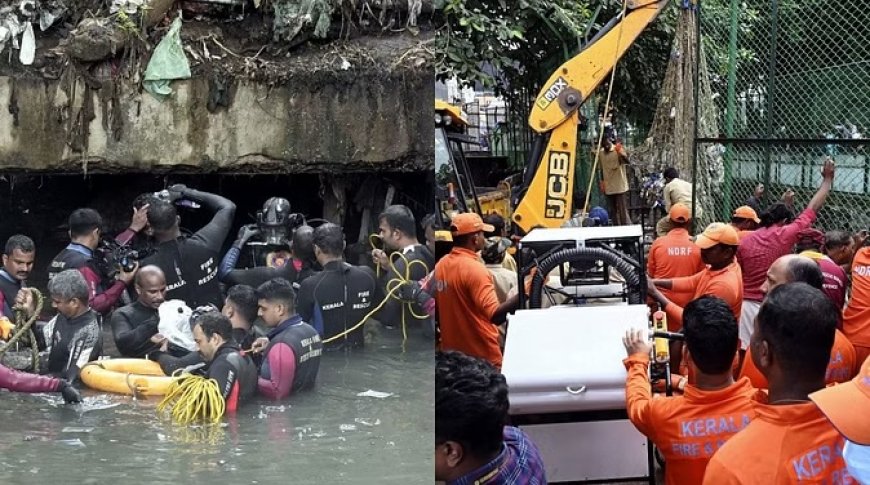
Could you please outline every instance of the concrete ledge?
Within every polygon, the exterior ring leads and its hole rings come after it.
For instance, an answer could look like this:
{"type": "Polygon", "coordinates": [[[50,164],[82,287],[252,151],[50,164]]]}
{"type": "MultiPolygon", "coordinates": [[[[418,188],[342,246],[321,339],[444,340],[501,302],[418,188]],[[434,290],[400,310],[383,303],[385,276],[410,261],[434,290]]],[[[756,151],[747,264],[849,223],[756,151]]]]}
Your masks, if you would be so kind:
{"type": "Polygon", "coordinates": [[[122,81],[106,81],[97,89],[87,86],[81,79],[67,74],[57,80],[0,76],[0,167],[0,171],[69,173],[96,172],[214,172],[218,173],[293,172],[417,171],[432,170],[434,162],[431,113],[434,83],[430,70],[352,77],[332,82],[307,82],[303,79],[277,86],[232,80],[227,105],[208,111],[209,99],[216,87],[205,76],[171,83],[174,94],[162,103],[133,83],[122,81]]]}

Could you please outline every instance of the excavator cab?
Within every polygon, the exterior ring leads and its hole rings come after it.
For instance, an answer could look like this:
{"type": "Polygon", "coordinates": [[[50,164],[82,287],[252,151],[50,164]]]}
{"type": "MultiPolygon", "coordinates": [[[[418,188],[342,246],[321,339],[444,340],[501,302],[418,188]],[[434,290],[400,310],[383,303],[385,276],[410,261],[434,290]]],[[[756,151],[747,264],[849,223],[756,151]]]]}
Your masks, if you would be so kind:
{"type": "Polygon", "coordinates": [[[476,195],[474,185],[469,176],[470,173],[461,143],[473,143],[474,139],[465,135],[468,123],[460,108],[440,100],[435,100],[435,153],[436,197],[439,209],[442,214],[449,217],[456,213],[473,211],[480,213],[479,202],[476,195]]]}
{"type": "Polygon", "coordinates": [[[435,151],[436,201],[444,223],[454,214],[464,212],[475,212],[482,216],[492,213],[499,213],[507,223],[511,220],[511,191],[509,182],[501,181],[496,188],[481,187],[476,184],[463,149],[463,144],[480,144],[477,139],[467,134],[468,121],[461,109],[442,100],[435,100],[435,151]]]}

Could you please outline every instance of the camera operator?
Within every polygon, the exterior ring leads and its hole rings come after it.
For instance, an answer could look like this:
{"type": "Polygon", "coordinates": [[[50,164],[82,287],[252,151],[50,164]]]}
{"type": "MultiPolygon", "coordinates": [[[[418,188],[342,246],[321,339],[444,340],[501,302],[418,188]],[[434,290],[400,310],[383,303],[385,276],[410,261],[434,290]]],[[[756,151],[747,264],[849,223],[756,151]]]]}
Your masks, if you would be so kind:
{"type": "MultiPolygon", "coordinates": [[[[139,265],[134,266],[132,270],[126,271],[122,268],[115,276],[116,280],[107,287],[102,282],[109,277],[100,270],[94,258],[94,251],[99,245],[102,233],[102,218],[96,210],[88,208],[81,208],[74,211],[69,218],[69,226],[70,244],[55,257],[50,264],[48,271],[49,280],[62,271],[75,268],[84,276],[90,292],[89,307],[101,314],[106,314],[115,306],[127,285],[131,283],[139,265]]],[[[116,238],[116,242],[121,245],[127,244],[134,234],[144,226],[145,210],[134,209],[133,223],[130,228],[116,238]]]]}
{"type": "Polygon", "coordinates": [[[221,308],[223,302],[217,277],[220,251],[231,227],[236,208],[235,204],[222,196],[189,188],[180,184],[169,187],[168,191],[170,201],[160,200],[151,201],[148,211],[148,222],[155,241],[154,253],[143,260],[142,265],[155,265],[164,272],[167,286],[166,300],[180,299],[193,308],[209,304],[221,308]],[[173,204],[181,199],[188,200],[198,203],[215,212],[212,221],[188,238],[182,238],[179,226],[180,219],[173,204]]]}

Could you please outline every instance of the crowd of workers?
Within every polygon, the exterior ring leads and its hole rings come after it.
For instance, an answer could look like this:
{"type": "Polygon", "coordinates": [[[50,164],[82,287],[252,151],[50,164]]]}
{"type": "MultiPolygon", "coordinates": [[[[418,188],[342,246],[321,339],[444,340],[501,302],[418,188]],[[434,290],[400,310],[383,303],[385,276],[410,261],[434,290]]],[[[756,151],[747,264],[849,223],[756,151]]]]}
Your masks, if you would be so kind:
{"type": "MultiPolygon", "coordinates": [[[[103,326],[110,326],[115,356],[156,360],[168,376],[180,368],[215,379],[230,411],[256,394],[277,400],[315,385],[323,352],[348,350],[364,347],[366,329],[373,324],[431,338],[433,326],[430,316],[408,299],[434,264],[432,245],[419,244],[414,213],[404,205],[387,206],[378,218],[378,234],[371,240],[383,243],[372,254],[377,270],[344,262],[346,244],[342,227],[327,221],[312,228],[302,215],[291,213],[289,201],[275,196],[266,201],[256,223],[243,226],[228,251],[222,255],[224,244],[232,228],[236,205],[222,196],[175,184],[162,192],[141,195],[134,201],[131,226],[113,239],[105,238],[101,214],[90,208],[76,209],[69,217],[69,244],[50,261],[46,299],[57,312],[49,321],[35,324],[42,376],[0,366],[0,388],[28,392],[61,392],[68,402],[82,399],[77,389],[81,368],[104,355],[103,326]],[[192,316],[185,322],[196,346],[186,347],[166,333],[173,327],[161,325],[161,308],[172,303],[170,314],[186,306],[192,316]],[[194,232],[183,230],[177,207],[186,203],[212,212],[211,221],[194,232]],[[236,268],[243,255],[254,262],[246,268],[236,268]]],[[[35,262],[36,246],[32,238],[18,234],[7,239],[0,276],[0,337],[7,341],[29,317],[37,320],[38,295],[26,284],[35,262]]],[[[14,345],[27,349],[33,344],[25,332],[14,345]]]]}
{"type": "MultiPolygon", "coordinates": [[[[795,215],[792,192],[760,213],[749,205],[735,208],[730,223],[714,222],[692,237],[691,188],[673,168],[665,171],[668,215],[656,225],[660,235],[650,247],[646,268],[648,305],[667,314],[668,331],[682,334],[684,340],[671,343],[672,397],[656,394],[661,382],[650,382],[651,345],[646,329],[631,331],[622,340],[627,353],[626,404],[629,420],[655,444],[665,463],[666,484],[702,484],[870,483],[870,248],[865,233],[823,232],[812,227],[832,188],[835,172],[834,162],[828,159],[821,168],[822,183],[804,210],[795,215]]],[[[475,214],[461,214],[452,221],[454,250],[435,265],[435,288],[440,334],[436,371],[436,479],[452,483],[546,483],[540,453],[524,432],[507,425],[507,386],[499,370],[502,360],[498,327],[517,305],[518,288],[502,299],[494,287],[500,277],[487,271],[503,262],[487,255],[486,231],[494,230],[475,214]]]]}

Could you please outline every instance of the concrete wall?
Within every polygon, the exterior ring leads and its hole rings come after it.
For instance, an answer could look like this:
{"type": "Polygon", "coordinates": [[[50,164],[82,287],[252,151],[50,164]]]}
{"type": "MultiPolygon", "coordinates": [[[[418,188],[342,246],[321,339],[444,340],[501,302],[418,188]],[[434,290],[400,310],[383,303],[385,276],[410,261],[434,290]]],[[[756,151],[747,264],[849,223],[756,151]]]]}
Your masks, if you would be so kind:
{"type": "Polygon", "coordinates": [[[228,106],[209,112],[210,82],[205,78],[172,82],[173,95],[162,103],[134,83],[104,84],[96,90],[70,75],[54,80],[0,77],[0,171],[56,172],[174,171],[232,173],[236,172],[389,171],[425,171],[433,167],[432,107],[433,83],[432,74],[404,72],[400,77],[354,77],[347,72],[344,79],[300,80],[280,87],[237,81],[233,85],[228,106]]]}

